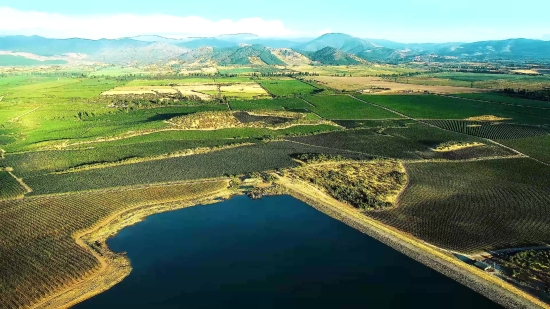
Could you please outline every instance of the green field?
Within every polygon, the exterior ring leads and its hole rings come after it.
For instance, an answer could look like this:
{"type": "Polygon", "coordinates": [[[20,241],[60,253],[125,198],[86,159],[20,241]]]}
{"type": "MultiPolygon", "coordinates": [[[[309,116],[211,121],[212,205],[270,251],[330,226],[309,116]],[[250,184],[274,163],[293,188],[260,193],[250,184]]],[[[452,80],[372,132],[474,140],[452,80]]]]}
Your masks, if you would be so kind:
{"type": "Polygon", "coordinates": [[[298,80],[259,80],[258,83],[267,91],[271,94],[276,97],[283,97],[299,95],[303,95],[312,94],[319,91],[318,89],[310,85],[298,80]]]}
{"type": "Polygon", "coordinates": [[[302,110],[311,109],[312,105],[309,104],[303,100],[298,98],[282,98],[278,99],[269,100],[237,101],[231,101],[230,104],[232,110],[302,110]]]}
{"type": "Polygon", "coordinates": [[[501,90],[507,88],[520,89],[530,89],[535,90],[550,86],[550,78],[548,75],[542,76],[531,76],[512,74],[493,74],[473,73],[451,72],[426,74],[410,77],[402,77],[397,79],[397,82],[427,85],[436,85],[447,86],[468,87],[481,88],[501,90]]]}
{"type": "Polygon", "coordinates": [[[470,94],[458,94],[454,96],[460,97],[477,100],[488,101],[507,104],[523,107],[542,109],[550,109],[550,102],[546,101],[531,100],[509,96],[504,94],[486,93],[474,93],[470,94]]]}
{"type": "Polygon", "coordinates": [[[510,159],[457,163],[415,163],[406,165],[410,178],[410,184],[396,209],[379,212],[369,212],[365,214],[442,248],[470,253],[474,253],[493,248],[507,248],[524,245],[546,244],[550,236],[550,217],[546,214],[550,200],[550,168],[528,159],[510,159]]]}
{"type": "Polygon", "coordinates": [[[544,162],[550,164],[550,135],[540,136],[527,138],[508,140],[499,140],[497,141],[505,145],[513,148],[529,156],[544,162]]]}
{"type": "Polygon", "coordinates": [[[516,106],[509,106],[500,104],[479,102],[433,95],[362,95],[358,97],[366,101],[378,104],[417,119],[463,119],[471,117],[486,115],[492,115],[504,118],[511,118],[511,122],[530,124],[545,124],[550,122],[550,110],[541,112],[538,110],[529,109],[516,106]]]}
{"type": "Polygon", "coordinates": [[[373,119],[396,118],[403,118],[396,114],[358,100],[352,97],[343,95],[337,95],[335,96],[305,96],[304,99],[316,107],[312,108],[312,110],[321,116],[328,119],[352,120],[355,119],[373,119]]]}

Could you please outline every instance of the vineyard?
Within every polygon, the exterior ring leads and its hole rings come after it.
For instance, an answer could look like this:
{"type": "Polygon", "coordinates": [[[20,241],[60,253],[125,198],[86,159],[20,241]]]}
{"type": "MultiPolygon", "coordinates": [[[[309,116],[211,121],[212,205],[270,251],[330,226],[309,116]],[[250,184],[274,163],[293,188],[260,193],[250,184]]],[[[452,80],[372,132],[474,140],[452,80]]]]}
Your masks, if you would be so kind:
{"type": "Polygon", "coordinates": [[[18,181],[14,178],[7,172],[0,169],[0,200],[10,199],[23,196],[27,192],[24,187],[20,185],[18,181]]]}
{"type": "Polygon", "coordinates": [[[212,178],[227,175],[237,175],[296,166],[296,162],[291,159],[291,154],[302,153],[312,153],[319,152],[355,158],[370,158],[370,156],[339,150],[328,150],[316,147],[287,142],[270,142],[240,147],[202,154],[123,165],[100,169],[87,170],[62,174],[48,174],[40,176],[24,178],[26,182],[33,190],[32,195],[68,192],[115,187],[187,180],[212,178]]]}
{"type": "Polygon", "coordinates": [[[75,233],[86,229],[116,213],[133,208],[161,203],[191,200],[227,187],[227,181],[216,181],[207,183],[183,184],[88,193],[38,197],[30,199],[0,202],[0,221],[2,225],[0,232],[0,299],[0,308],[15,308],[28,307],[40,298],[50,295],[56,291],[69,286],[92,274],[100,265],[93,255],[78,245],[72,237],[75,233]]]}
{"type": "Polygon", "coordinates": [[[232,110],[287,110],[292,111],[296,110],[300,111],[304,110],[311,109],[312,106],[302,100],[298,98],[279,98],[277,99],[267,100],[241,101],[232,101],[229,103],[232,110]]]}
{"type": "Polygon", "coordinates": [[[312,145],[360,152],[375,156],[387,157],[405,159],[418,159],[457,158],[466,159],[476,155],[482,155],[484,151],[491,156],[503,156],[510,155],[510,152],[500,147],[487,145],[473,149],[465,149],[453,152],[444,153],[434,152],[431,149],[442,143],[451,141],[464,142],[483,142],[479,138],[437,129],[421,124],[413,124],[406,128],[368,129],[360,129],[349,131],[334,132],[307,136],[288,138],[294,141],[312,145]],[[467,154],[465,158],[461,158],[459,154],[467,154]]]}
{"type": "Polygon", "coordinates": [[[542,125],[550,122],[550,114],[541,113],[539,109],[526,108],[519,106],[509,106],[500,104],[474,101],[448,97],[431,95],[359,95],[358,97],[368,102],[374,103],[391,109],[417,119],[465,119],[471,117],[486,115],[492,115],[504,118],[511,119],[515,123],[542,125]]]}
{"type": "Polygon", "coordinates": [[[411,181],[402,197],[397,208],[380,212],[366,212],[367,215],[415,236],[430,243],[447,249],[470,253],[491,249],[541,244],[546,244],[550,238],[550,219],[548,206],[550,202],[550,168],[528,159],[506,159],[485,161],[454,163],[410,163],[405,165],[411,181]]]}
{"type": "Polygon", "coordinates": [[[298,80],[259,80],[259,84],[271,94],[276,97],[281,97],[299,95],[305,95],[314,93],[319,91],[319,89],[298,80]]]}
{"type": "Polygon", "coordinates": [[[488,101],[526,107],[541,109],[550,109],[550,102],[525,99],[521,98],[517,98],[509,96],[503,94],[485,93],[478,93],[474,94],[457,94],[456,96],[464,98],[477,100],[488,101]]]}
{"type": "Polygon", "coordinates": [[[505,140],[499,140],[498,142],[515,149],[529,156],[544,162],[550,164],[550,134],[546,135],[521,139],[505,140]]]}
{"type": "Polygon", "coordinates": [[[328,119],[342,119],[346,120],[365,119],[403,118],[402,117],[393,113],[380,108],[355,99],[353,97],[341,95],[337,95],[335,96],[305,96],[304,99],[315,106],[312,110],[321,116],[328,119]]]}
{"type": "Polygon", "coordinates": [[[425,122],[443,129],[466,134],[489,139],[516,139],[549,135],[548,131],[539,127],[496,122],[477,121],[455,120],[425,120],[425,122]]]}

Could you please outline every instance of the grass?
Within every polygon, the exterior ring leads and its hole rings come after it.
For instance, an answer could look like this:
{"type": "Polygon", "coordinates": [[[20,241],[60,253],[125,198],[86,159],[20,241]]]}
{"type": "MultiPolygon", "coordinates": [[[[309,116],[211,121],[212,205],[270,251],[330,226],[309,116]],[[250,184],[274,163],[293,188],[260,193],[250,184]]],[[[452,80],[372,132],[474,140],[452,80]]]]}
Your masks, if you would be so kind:
{"type": "Polygon", "coordinates": [[[320,90],[310,85],[298,80],[261,80],[257,82],[271,94],[276,97],[283,97],[299,95],[303,95],[312,94],[320,90]]]}
{"type": "Polygon", "coordinates": [[[289,139],[294,141],[324,147],[360,152],[374,156],[403,159],[440,159],[445,158],[451,160],[500,155],[509,155],[509,152],[501,148],[493,146],[476,147],[476,149],[465,149],[458,151],[446,153],[442,153],[434,152],[432,149],[443,143],[451,141],[460,142],[482,142],[482,140],[474,137],[432,128],[421,124],[416,124],[406,128],[370,129],[361,129],[357,130],[327,133],[311,136],[295,137],[289,139]]]}
{"type": "Polygon", "coordinates": [[[138,79],[128,82],[125,86],[133,87],[140,86],[169,86],[176,85],[199,84],[229,84],[240,83],[255,82],[254,80],[248,77],[233,77],[229,78],[223,77],[218,78],[200,77],[187,77],[189,78],[171,79],[138,79]]]}
{"type": "Polygon", "coordinates": [[[277,99],[270,100],[262,99],[264,100],[242,101],[232,101],[229,103],[232,110],[291,110],[289,111],[298,110],[303,110],[310,109],[313,107],[304,101],[298,98],[281,98],[277,99]]]}
{"type": "Polygon", "coordinates": [[[0,200],[9,199],[23,196],[27,192],[25,188],[19,184],[20,183],[7,172],[0,169],[0,200]]]}
{"type": "Polygon", "coordinates": [[[410,183],[396,209],[380,212],[367,212],[369,216],[413,235],[436,246],[461,252],[472,253],[488,249],[518,247],[535,244],[546,244],[550,236],[550,219],[547,215],[547,206],[550,202],[550,168],[529,159],[509,159],[456,163],[422,163],[406,164],[410,179],[410,183]]]}
{"type": "Polygon", "coordinates": [[[381,105],[404,114],[411,117],[421,119],[463,119],[471,117],[486,115],[492,115],[504,118],[511,118],[513,122],[529,124],[544,124],[550,122],[550,117],[546,118],[545,114],[542,115],[536,111],[515,106],[507,106],[499,104],[486,103],[431,95],[360,95],[358,97],[366,101],[381,105]]]}
{"type": "Polygon", "coordinates": [[[408,119],[385,119],[381,120],[335,120],[334,122],[348,129],[367,128],[405,128],[412,124],[416,123],[415,121],[408,119]]]}
{"type": "Polygon", "coordinates": [[[550,135],[546,135],[544,136],[539,136],[519,139],[507,140],[498,140],[498,142],[517,150],[527,155],[544,162],[550,164],[550,135]]]}
{"type": "MultiPolygon", "coordinates": [[[[211,178],[226,175],[244,174],[297,166],[296,162],[291,159],[291,154],[320,152],[319,148],[307,146],[286,142],[272,142],[230,149],[204,154],[125,165],[102,169],[90,170],[65,174],[54,174],[25,178],[26,183],[33,189],[34,195],[77,191],[153,183],[160,183],[185,180],[211,178]]],[[[368,157],[336,150],[335,151],[321,150],[325,153],[349,156],[356,158],[366,158],[368,157]]]]}
{"type": "Polygon", "coordinates": [[[118,212],[137,208],[141,206],[184,200],[191,200],[227,187],[225,181],[194,184],[181,184],[158,187],[136,188],[122,190],[58,196],[47,196],[31,199],[4,201],[0,202],[0,250],[1,254],[0,273],[0,308],[15,308],[30,307],[35,301],[56,291],[72,286],[76,282],[86,277],[99,268],[99,263],[93,255],[78,245],[72,237],[75,233],[89,228],[118,212]]]}
{"type": "Polygon", "coordinates": [[[303,98],[315,106],[312,110],[321,116],[328,119],[372,119],[395,118],[402,118],[396,114],[358,100],[349,96],[341,95],[337,95],[333,96],[306,96],[303,98]]]}

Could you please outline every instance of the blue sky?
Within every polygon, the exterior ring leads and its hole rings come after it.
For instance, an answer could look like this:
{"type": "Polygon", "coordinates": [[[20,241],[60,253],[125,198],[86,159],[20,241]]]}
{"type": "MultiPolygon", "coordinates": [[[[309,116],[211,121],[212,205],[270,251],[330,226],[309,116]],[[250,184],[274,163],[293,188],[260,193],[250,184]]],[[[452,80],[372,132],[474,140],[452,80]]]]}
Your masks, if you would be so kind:
{"type": "Polygon", "coordinates": [[[118,0],[71,1],[17,0],[2,0],[0,4],[0,34],[35,34],[53,37],[69,37],[74,36],[94,38],[146,34],[157,34],[176,37],[193,36],[209,36],[231,32],[250,32],[269,37],[311,37],[327,32],[342,32],[365,38],[381,38],[405,42],[471,41],[517,37],[535,38],[539,39],[550,33],[550,1],[538,0],[524,0],[520,3],[514,2],[487,0],[436,1],[430,0],[379,1],[351,0],[328,1],[324,0],[232,0],[175,1],[171,0],[138,1],[118,0]]]}

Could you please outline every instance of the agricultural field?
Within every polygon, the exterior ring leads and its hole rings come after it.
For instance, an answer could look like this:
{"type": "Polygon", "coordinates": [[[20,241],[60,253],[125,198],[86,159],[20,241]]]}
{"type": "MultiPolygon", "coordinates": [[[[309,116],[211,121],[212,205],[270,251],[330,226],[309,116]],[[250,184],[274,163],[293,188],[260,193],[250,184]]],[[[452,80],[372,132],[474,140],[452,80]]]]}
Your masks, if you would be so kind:
{"type": "Polygon", "coordinates": [[[0,201],[3,200],[21,197],[27,192],[25,188],[10,174],[6,171],[0,170],[0,201]]]}
{"type": "MultiPolygon", "coordinates": [[[[299,153],[311,153],[320,151],[318,147],[288,142],[269,142],[250,146],[245,146],[198,155],[172,158],[111,167],[104,169],[97,169],[61,174],[48,174],[40,176],[24,178],[28,185],[35,190],[30,195],[37,195],[68,192],[73,192],[85,190],[168,182],[219,177],[229,175],[237,175],[297,166],[296,162],[292,160],[291,155],[299,153]],[[247,157],[256,158],[255,160],[246,160],[247,157]],[[132,175],[141,175],[136,178],[132,175]]],[[[355,158],[368,158],[370,156],[337,149],[331,151],[324,148],[321,152],[355,158]]]]}
{"type": "Polygon", "coordinates": [[[425,122],[447,130],[490,139],[516,139],[541,136],[549,135],[550,133],[546,130],[537,126],[529,126],[525,125],[509,124],[505,122],[472,121],[462,120],[425,120],[425,122]]]}
{"type": "Polygon", "coordinates": [[[506,248],[524,245],[546,244],[550,236],[550,218],[547,214],[550,201],[550,168],[528,159],[507,159],[457,163],[440,162],[420,163],[407,163],[406,168],[410,178],[410,184],[400,200],[397,208],[380,212],[365,212],[370,216],[440,247],[461,252],[476,253],[489,249],[506,248]]]}
{"type": "Polygon", "coordinates": [[[98,272],[100,265],[90,252],[75,242],[74,235],[118,213],[167,202],[186,201],[227,188],[228,181],[266,172],[290,172],[371,217],[430,244],[466,253],[478,253],[488,249],[547,243],[550,238],[546,208],[550,201],[549,180],[550,117],[546,102],[512,98],[493,93],[461,93],[475,89],[436,85],[422,86],[416,90],[452,94],[448,96],[424,95],[347,95],[343,92],[370,89],[372,81],[408,87],[373,75],[416,73],[420,70],[406,66],[362,65],[352,67],[296,66],[283,72],[274,67],[241,67],[199,68],[176,65],[174,70],[189,70],[190,76],[168,72],[164,74],[153,67],[101,67],[72,72],[20,72],[0,75],[0,225],[6,228],[0,230],[0,308],[25,308],[40,299],[98,272]],[[300,69],[331,73],[324,76],[297,74],[300,69]]]}
{"type": "Polygon", "coordinates": [[[442,159],[457,160],[479,157],[510,156],[510,152],[502,148],[486,144],[485,146],[458,150],[449,152],[439,152],[433,151],[437,146],[450,141],[459,142],[478,142],[483,143],[483,141],[475,137],[441,130],[420,124],[413,124],[403,128],[387,128],[359,129],[355,130],[320,134],[312,136],[294,137],[288,139],[290,140],[308,145],[312,145],[326,149],[337,149],[361,153],[375,157],[409,159],[442,159]]]}
{"type": "Polygon", "coordinates": [[[514,123],[539,125],[546,124],[550,121],[550,110],[541,112],[538,110],[524,108],[516,106],[510,106],[492,103],[481,102],[431,95],[359,95],[358,97],[368,102],[374,103],[391,109],[417,119],[464,119],[473,117],[489,115],[507,119],[514,123]]]}
{"type": "Polygon", "coordinates": [[[394,118],[403,118],[396,114],[356,99],[350,96],[340,95],[338,96],[305,96],[304,99],[315,107],[310,109],[325,118],[335,120],[375,119],[394,118]]]}
{"type": "Polygon", "coordinates": [[[306,78],[313,80],[318,83],[342,91],[359,91],[377,93],[397,93],[402,92],[421,93],[428,92],[433,93],[448,94],[465,93],[480,92],[485,91],[480,89],[440,85],[420,85],[422,84],[396,82],[378,77],[360,77],[356,76],[352,77],[348,76],[316,76],[306,78]]]}
{"type": "Polygon", "coordinates": [[[95,256],[75,242],[73,235],[78,232],[90,228],[110,216],[132,209],[163,203],[193,200],[227,187],[227,181],[217,181],[192,184],[174,184],[166,186],[158,186],[71,194],[62,196],[46,196],[22,200],[0,201],[0,218],[2,225],[0,232],[0,267],[2,271],[0,278],[0,308],[13,308],[28,307],[43,297],[51,295],[52,291],[68,287],[99,270],[100,265],[95,256]]]}
{"type": "Polygon", "coordinates": [[[450,72],[438,73],[398,78],[397,81],[401,83],[407,83],[423,85],[451,86],[456,87],[469,87],[485,89],[504,89],[506,88],[536,90],[546,87],[550,87],[550,77],[546,76],[531,76],[511,74],[488,74],[472,73],[450,72]]]}
{"type": "Polygon", "coordinates": [[[518,139],[498,140],[498,142],[517,150],[529,156],[544,162],[550,165],[550,134],[547,135],[532,137],[518,139]]]}
{"type": "Polygon", "coordinates": [[[512,105],[529,108],[546,109],[550,109],[550,102],[546,101],[542,101],[534,100],[519,98],[503,94],[491,93],[479,93],[475,94],[458,94],[455,96],[469,99],[485,101],[494,102],[512,105]]]}
{"type": "Polygon", "coordinates": [[[299,111],[305,111],[311,109],[313,106],[302,99],[298,98],[278,98],[269,100],[263,99],[259,100],[235,101],[230,101],[230,106],[232,110],[276,110],[299,111]]]}
{"type": "Polygon", "coordinates": [[[284,97],[300,95],[307,95],[316,93],[322,91],[317,88],[298,80],[289,80],[281,79],[279,80],[271,79],[269,80],[262,80],[258,81],[261,86],[271,94],[276,97],[284,97]]]}

